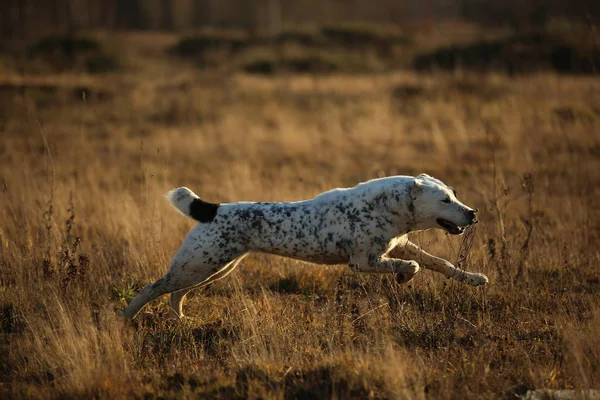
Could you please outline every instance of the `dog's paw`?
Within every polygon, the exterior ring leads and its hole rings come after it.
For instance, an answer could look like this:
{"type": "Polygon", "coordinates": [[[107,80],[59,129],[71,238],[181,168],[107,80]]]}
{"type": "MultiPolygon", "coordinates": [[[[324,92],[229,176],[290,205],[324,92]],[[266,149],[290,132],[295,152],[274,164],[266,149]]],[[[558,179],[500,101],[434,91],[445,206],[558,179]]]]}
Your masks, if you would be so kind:
{"type": "Polygon", "coordinates": [[[481,286],[487,284],[489,281],[486,275],[479,273],[474,273],[468,272],[461,270],[457,270],[455,274],[450,277],[460,282],[468,284],[472,286],[481,286]]]}
{"type": "Polygon", "coordinates": [[[406,266],[403,267],[402,270],[396,273],[396,280],[398,284],[404,284],[410,282],[419,270],[420,268],[419,264],[415,261],[411,260],[406,262],[406,266]]]}
{"type": "Polygon", "coordinates": [[[467,283],[473,286],[479,286],[486,285],[489,281],[486,275],[479,273],[470,273],[466,280],[467,283]]]}

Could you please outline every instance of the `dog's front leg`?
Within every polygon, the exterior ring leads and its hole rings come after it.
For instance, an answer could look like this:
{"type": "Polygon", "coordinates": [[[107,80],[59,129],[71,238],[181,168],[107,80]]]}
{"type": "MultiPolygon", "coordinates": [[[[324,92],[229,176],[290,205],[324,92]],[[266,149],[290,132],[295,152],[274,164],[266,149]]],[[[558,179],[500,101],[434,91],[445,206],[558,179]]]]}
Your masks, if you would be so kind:
{"type": "Polygon", "coordinates": [[[446,260],[432,255],[423,250],[415,244],[407,240],[403,245],[398,246],[390,252],[395,255],[397,251],[408,254],[418,260],[419,264],[425,268],[441,273],[448,278],[452,278],[461,282],[474,286],[484,285],[488,283],[488,279],[484,274],[468,272],[457,268],[446,260]]]}
{"type": "Polygon", "coordinates": [[[410,281],[420,269],[419,265],[416,261],[391,258],[379,255],[371,254],[360,254],[350,258],[349,265],[350,269],[356,272],[377,273],[395,273],[398,283],[402,284],[410,281]]]}

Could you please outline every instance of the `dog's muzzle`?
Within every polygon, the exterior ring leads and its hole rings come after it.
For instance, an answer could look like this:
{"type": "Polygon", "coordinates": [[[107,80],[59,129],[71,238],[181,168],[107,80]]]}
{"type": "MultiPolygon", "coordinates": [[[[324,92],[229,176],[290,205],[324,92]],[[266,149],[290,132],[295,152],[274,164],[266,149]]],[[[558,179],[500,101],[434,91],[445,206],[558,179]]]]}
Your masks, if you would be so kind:
{"type": "Polygon", "coordinates": [[[472,225],[478,223],[478,220],[476,214],[476,210],[470,210],[466,212],[467,221],[468,221],[466,225],[458,225],[451,221],[445,219],[439,218],[436,221],[441,227],[449,233],[454,235],[458,235],[462,234],[467,227],[472,225]]]}

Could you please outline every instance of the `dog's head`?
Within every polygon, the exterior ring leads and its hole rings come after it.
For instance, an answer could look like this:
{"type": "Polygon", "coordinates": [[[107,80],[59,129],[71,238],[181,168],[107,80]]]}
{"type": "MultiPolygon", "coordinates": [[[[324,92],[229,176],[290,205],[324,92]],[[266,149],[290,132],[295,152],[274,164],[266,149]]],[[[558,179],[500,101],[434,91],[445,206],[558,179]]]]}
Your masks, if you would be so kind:
{"type": "Polygon", "coordinates": [[[477,223],[476,211],[462,203],[457,199],[455,190],[439,180],[424,174],[415,178],[410,191],[410,195],[412,199],[412,210],[414,214],[417,229],[441,228],[454,235],[458,235],[462,234],[467,226],[477,223]]]}

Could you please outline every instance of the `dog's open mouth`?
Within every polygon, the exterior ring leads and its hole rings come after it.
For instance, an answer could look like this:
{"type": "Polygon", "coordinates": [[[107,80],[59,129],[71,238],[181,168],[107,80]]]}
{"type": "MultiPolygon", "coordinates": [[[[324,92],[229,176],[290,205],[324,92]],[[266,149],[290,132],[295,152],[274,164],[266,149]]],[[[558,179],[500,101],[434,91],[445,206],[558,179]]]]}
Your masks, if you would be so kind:
{"type": "Polygon", "coordinates": [[[450,221],[443,219],[440,218],[436,220],[438,224],[448,232],[454,235],[458,235],[464,232],[465,227],[461,227],[457,225],[450,221]]]}

